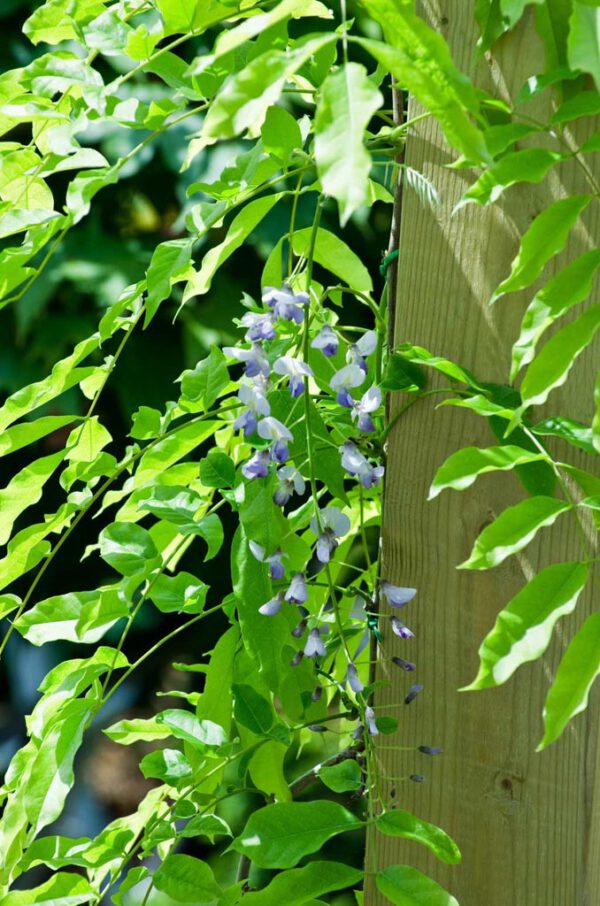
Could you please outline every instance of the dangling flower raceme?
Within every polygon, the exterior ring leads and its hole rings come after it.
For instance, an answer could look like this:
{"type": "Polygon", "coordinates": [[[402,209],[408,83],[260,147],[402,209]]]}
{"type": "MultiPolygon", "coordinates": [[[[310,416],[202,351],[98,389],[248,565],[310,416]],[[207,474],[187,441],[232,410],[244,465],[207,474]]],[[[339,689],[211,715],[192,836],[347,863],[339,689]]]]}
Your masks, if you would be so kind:
{"type": "Polygon", "coordinates": [[[319,630],[316,628],[311,630],[304,648],[304,655],[309,658],[322,657],[326,656],[326,647],[322,640],[319,630]]]}
{"type": "Polygon", "coordinates": [[[274,361],[273,370],[276,374],[289,377],[289,383],[290,395],[294,398],[300,396],[304,390],[304,379],[313,375],[312,369],[304,362],[289,356],[283,356],[274,361]]]}
{"type": "Polygon", "coordinates": [[[276,475],[278,484],[273,496],[274,502],[279,506],[284,506],[291,498],[293,494],[303,495],[307,486],[299,471],[293,466],[285,466],[277,471],[276,475]]]}
{"type": "Polygon", "coordinates": [[[331,506],[319,512],[320,529],[316,517],[312,518],[310,524],[312,531],[319,536],[317,542],[316,554],[319,561],[323,563],[329,563],[332,554],[338,546],[338,539],[345,535],[350,529],[350,519],[335,506],[331,506]]]}
{"type": "Polygon", "coordinates": [[[223,352],[227,355],[240,361],[245,363],[245,373],[247,377],[252,378],[261,375],[268,377],[270,373],[270,366],[267,357],[260,343],[254,342],[250,349],[243,349],[236,347],[223,347],[223,352]]]}
{"type": "Polygon", "coordinates": [[[270,455],[268,450],[259,450],[242,467],[242,474],[249,479],[263,478],[267,476],[269,471],[269,467],[270,455]]]}
{"type": "Polygon", "coordinates": [[[297,572],[292,579],[289,587],[285,594],[285,600],[293,604],[304,604],[308,597],[308,593],[304,574],[300,572],[297,572]]]}
{"type": "Polygon", "coordinates": [[[245,338],[251,341],[272,340],[277,336],[274,324],[274,316],[271,312],[265,313],[246,312],[241,319],[241,324],[248,328],[245,338]]]}
{"type": "Polygon", "coordinates": [[[338,404],[346,408],[351,408],[355,405],[355,401],[350,393],[350,389],[360,386],[364,381],[365,375],[362,369],[356,364],[349,364],[340,369],[332,378],[329,385],[336,393],[336,399],[338,404]]]}
{"type": "Polygon", "coordinates": [[[275,616],[280,610],[284,600],[283,592],[278,592],[274,597],[260,607],[259,608],[259,613],[266,616],[275,616]]]}
{"type": "Polygon", "coordinates": [[[380,590],[382,595],[390,606],[399,608],[404,606],[412,600],[417,593],[417,589],[408,587],[402,587],[393,585],[386,580],[382,580],[380,584],[380,590]]]}
{"type": "Polygon", "coordinates": [[[368,368],[365,358],[374,352],[377,346],[377,336],[376,332],[371,330],[364,333],[362,337],[354,344],[350,345],[346,357],[347,362],[358,365],[366,375],[368,368]]]}
{"type": "Polygon", "coordinates": [[[339,344],[338,338],[335,332],[329,325],[324,325],[311,342],[311,347],[320,350],[324,356],[329,357],[334,356],[338,352],[339,344]]]}
{"type": "Polygon", "coordinates": [[[265,380],[257,380],[251,384],[241,383],[238,393],[238,399],[248,407],[235,419],[233,426],[235,430],[243,430],[245,436],[247,437],[254,433],[257,427],[258,421],[258,416],[270,416],[270,406],[266,396],[265,380]]]}
{"type": "Polygon", "coordinates": [[[262,297],[262,301],[272,309],[275,318],[300,324],[304,318],[304,308],[309,302],[309,295],[305,292],[294,293],[288,285],[285,285],[279,289],[272,287],[265,287],[262,297]]]}
{"type": "Polygon", "coordinates": [[[294,439],[291,431],[282,423],[274,417],[268,417],[261,420],[258,425],[258,433],[261,438],[273,441],[270,451],[271,458],[276,462],[281,463],[285,463],[289,458],[288,442],[294,439]]]}
{"type": "Polygon", "coordinates": [[[342,455],[341,462],[344,469],[353,477],[357,477],[362,485],[367,489],[378,485],[384,473],[384,467],[380,465],[375,466],[370,464],[366,458],[358,449],[352,441],[346,441],[340,450],[342,455]]]}
{"type": "Polygon", "coordinates": [[[375,411],[380,407],[382,399],[381,391],[379,387],[374,385],[367,390],[359,402],[353,403],[351,416],[353,420],[357,421],[357,426],[360,431],[368,433],[376,430],[370,414],[375,411]]]}
{"type": "Polygon", "coordinates": [[[270,555],[266,555],[266,549],[254,541],[249,541],[249,547],[254,557],[260,562],[269,564],[269,573],[271,578],[275,580],[279,580],[283,578],[285,574],[285,568],[283,564],[283,557],[287,556],[279,549],[270,555]]]}

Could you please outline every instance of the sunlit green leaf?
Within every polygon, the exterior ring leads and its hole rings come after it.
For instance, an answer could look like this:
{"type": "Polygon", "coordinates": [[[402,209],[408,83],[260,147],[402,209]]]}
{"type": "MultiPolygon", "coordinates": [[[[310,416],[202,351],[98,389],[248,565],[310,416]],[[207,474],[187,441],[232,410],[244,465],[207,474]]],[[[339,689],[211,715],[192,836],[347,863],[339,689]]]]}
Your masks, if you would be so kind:
{"type": "Polygon", "coordinates": [[[158,552],[148,532],[140,526],[132,523],[119,523],[114,523],[103,530],[99,536],[101,556],[107,563],[124,576],[131,576],[137,573],[147,571],[157,565],[158,559],[158,552]]]}
{"type": "Polygon", "coordinates": [[[192,402],[202,401],[206,409],[210,409],[216,401],[221,392],[229,384],[229,375],[223,353],[217,347],[213,347],[208,357],[200,361],[193,370],[185,371],[181,378],[182,396],[192,402]]]}
{"type": "Polygon", "coordinates": [[[201,720],[191,713],[183,710],[171,709],[159,713],[156,718],[158,723],[168,728],[173,736],[186,742],[197,748],[220,747],[226,740],[226,736],[222,727],[208,720],[201,720]]]}
{"type": "Polygon", "coordinates": [[[106,735],[115,742],[125,745],[140,741],[153,741],[161,739],[166,739],[171,735],[171,731],[169,727],[160,723],[154,718],[137,718],[128,720],[126,719],[120,721],[103,730],[106,735]]]}
{"type": "Polygon", "coordinates": [[[58,872],[47,881],[35,888],[31,889],[13,891],[3,896],[3,906],[44,906],[76,906],[89,903],[90,897],[94,895],[94,890],[86,879],[80,875],[69,872],[58,872]]]}
{"type": "Polygon", "coordinates": [[[401,865],[395,865],[377,872],[376,883],[379,890],[396,906],[440,906],[459,906],[459,902],[434,881],[417,870],[409,866],[401,865]]]}
{"type": "Polygon", "coordinates": [[[64,459],[64,452],[60,451],[48,456],[39,458],[23,469],[10,481],[8,485],[0,490],[0,545],[5,545],[11,535],[14,522],[26,509],[39,501],[46,483],[64,459]]]}
{"type": "MultiPolygon", "coordinates": [[[[374,289],[369,272],[355,252],[351,250],[349,246],[335,234],[322,228],[318,228],[313,260],[340,278],[343,282],[358,292],[369,293],[374,289]]],[[[310,245],[312,229],[307,228],[295,231],[293,238],[293,247],[296,255],[307,255],[310,245]]]]}
{"type": "Polygon", "coordinates": [[[280,906],[284,903],[288,906],[303,906],[315,897],[319,897],[332,891],[349,888],[360,882],[364,873],[359,869],[337,862],[314,861],[301,868],[278,873],[261,891],[247,893],[244,898],[249,906],[280,906]]]}
{"type": "Polygon", "coordinates": [[[502,157],[498,162],[485,171],[465,194],[459,206],[472,202],[482,205],[487,205],[497,200],[508,187],[520,183],[537,183],[542,181],[550,169],[558,163],[563,157],[560,153],[541,148],[534,148],[511,152],[502,157]]]}
{"type": "Polygon", "coordinates": [[[599,92],[600,90],[600,10],[594,4],[574,1],[569,22],[570,27],[567,48],[569,64],[574,70],[581,70],[592,75],[599,92]]]}
{"type": "Polygon", "coordinates": [[[208,454],[200,463],[200,479],[205,487],[225,488],[232,487],[235,482],[235,466],[231,457],[221,450],[213,449],[208,454]]]}
{"type": "Polygon", "coordinates": [[[204,862],[191,856],[183,854],[170,854],[163,862],[153,876],[153,882],[156,889],[166,894],[177,903],[188,903],[192,904],[217,902],[221,891],[209,866],[204,862]]]}
{"type": "Polygon", "coordinates": [[[161,302],[169,297],[173,284],[186,279],[189,275],[193,241],[187,238],[167,241],[158,245],[153,254],[147,274],[148,294],[147,294],[145,323],[146,327],[153,318],[161,302]]]}
{"type": "Polygon", "coordinates": [[[436,473],[429,492],[429,499],[434,499],[444,488],[453,488],[457,490],[463,490],[473,484],[479,475],[493,471],[504,471],[512,469],[521,464],[536,461],[545,458],[543,454],[526,450],[516,446],[506,445],[487,448],[467,447],[451,455],[436,473]]]}
{"type": "Polygon", "coordinates": [[[180,781],[190,777],[193,773],[192,765],[185,755],[179,750],[164,748],[148,754],[140,761],[140,769],[144,777],[158,779],[174,786],[180,781]]]}
{"type": "Polygon", "coordinates": [[[316,773],[320,780],[330,789],[338,793],[353,791],[360,789],[363,783],[363,775],[360,767],[354,758],[346,758],[338,764],[328,766],[326,765],[321,766],[316,773]]]}
{"type": "Polygon", "coordinates": [[[461,860],[461,854],[455,842],[441,829],[429,823],[418,818],[410,812],[400,809],[395,809],[381,813],[376,820],[376,828],[385,835],[401,837],[419,842],[428,848],[442,861],[448,864],[458,864],[461,860]]]}

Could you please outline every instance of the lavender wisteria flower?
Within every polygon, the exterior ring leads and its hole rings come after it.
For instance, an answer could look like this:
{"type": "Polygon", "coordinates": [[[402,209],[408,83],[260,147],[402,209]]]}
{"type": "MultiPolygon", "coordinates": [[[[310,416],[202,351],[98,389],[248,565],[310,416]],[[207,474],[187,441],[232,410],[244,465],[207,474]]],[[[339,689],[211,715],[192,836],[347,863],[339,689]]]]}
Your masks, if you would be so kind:
{"type": "Polygon", "coordinates": [[[407,695],[404,700],[405,704],[410,704],[423,690],[424,686],[421,684],[415,684],[411,686],[411,687],[407,695]]]}
{"type": "Polygon", "coordinates": [[[290,395],[295,398],[301,395],[304,390],[304,379],[313,375],[312,369],[304,362],[289,356],[283,356],[274,361],[273,370],[276,374],[289,377],[289,383],[290,395]]]}
{"type": "Polygon", "coordinates": [[[267,476],[269,471],[269,467],[270,455],[268,450],[259,450],[242,467],[242,474],[249,479],[263,478],[267,476]]]}
{"type": "Polygon", "coordinates": [[[266,417],[259,422],[258,427],[258,433],[261,438],[273,441],[270,450],[271,459],[279,463],[285,463],[289,458],[288,442],[293,441],[293,433],[281,422],[273,417],[266,417]]]}
{"type": "Polygon", "coordinates": [[[354,344],[350,344],[346,356],[347,363],[356,364],[366,375],[368,368],[365,358],[374,352],[377,346],[377,336],[376,332],[371,330],[364,333],[362,337],[354,344]]]}
{"type": "Polygon", "coordinates": [[[356,364],[349,364],[340,369],[332,378],[329,385],[336,393],[336,399],[338,403],[346,408],[351,408],[356,404],[350,393],[350,389],[360,386],[364,381],[365,375],[362,369],[356,364]]]}
{"type": "Polygon", "coordinates": [[[266,551],[264,547],[253,541],[249,541],[249,547],[254,557],[260,562],[268,564],[270,577],[275,580],[279,580],[283,578],[285,574],[285,569],[282,558],[286,555],[279,549],[272,554],[266,556],[266,551]]]}
{"type": "Polygon", "coordinates": [[[393,607],[403,607],[413,599],[417,593],[417,589],[408,587],[395,586],[386,580],[382,580],[380,586],[381,595],[385,598],[388,604],[393,607]]]}
{"type": "Polygon", "coordinates": [[[247,408],[241,412],[235,420],[233,426],[235,430],[243,430],[245,436],[247,437],[254,433],[257,427],[258,421],[258,416],[270,416],[270,406],[265,393],[265,382],[262,380],[256,380],[251,384],[241,384],[238,393],[238,398],[247,408]]]}
{"type": "Polygon", "coordinates": [[[416,669],[416,665],[412,662],[407,661],[399,656],[393,656],[391,659],[394,664],[407,672],[414,672],[416,669]]]}
{"type": "Polygon", "coordinates": [[[260,374],[267,378],[270,373],[270,366],[266,355],[260,343],[254,342],[249,350],[236,347],[223,347],[223,352],[230,357],[236,359],[241,362],[245,363],[245,373],[250,379],[260,374]]]}
{"type": "Polygon", "coordinates": [[[280,319],[301,324],[304,318],[304,307],[309,303],[309,295],[305,292],[294,293],[288,285],[285,285],[279,289],[272,287],[265,287],[261,300],[273,310],[274,317],[280,319]]]}
{"type": "Polygon", "coordinates": [[[384,467],[380,465],[372,465],[362,453],[358,449],[352,441],[346,441],[341,449],[341,464],[348,474],[359,479],[360,483],[367,489],[378,485],[384,473],[384,467]]]}
{"type": "Polygon", "coordinates": [[[319,630],[315,628],[316,629],[311,630],[304,648],[304,655],[309,658],[322,657],[326,656],[326,648],[321,637],[319,630]]]}
{"type": "Polygon", "coordinates": [[[365,723],[366,723],[369,735],[374,736],[378,735],[379,731],[376,724],[376,718],[375,713],[372,707],[368,706],[365,709],[365,723]]]}
{"type": "Polygon", "coordinates": [[[319,512],[320,529],[316,517],[311,518],[310,526],[313,532],[318,535],[316,551],[317,559],[323,563],[329,563],[332,554],[338,546],[338,539],[346,534],[350,529],[350,519],[335,506],[331,506],[319,512]]]}
{"type": "Polygon", "coordinates": [[[260,607],[259,608],[259,613],[266,616],[275,616],[280,610],[284,600],[283,592],[278,592],[274,597],[260,607]]]}
{"type": "Polygon", "coordinates": [[[246,339],[251,341],[272,340],[277,336],[274,324],[274,316],[272,312],[262,313],[246,312],[241,319],[241,324],[248,329],[245,335],[246,339]]]}
{"type": "Polygon", "coordinates": [[[356,666],[352,663],[349,662],[346,675],[346,680],[349,686],[355,693],[359,693],[363,691],[364,685],[360,679],[356,666]]]}
{"type": "Polygon", "coordinates": [[[365,432],[373,432],[376,430],[370,414],[375,411],[380,407],[382,399],[381,389],[375,385],[368,389],[362,397],[360,401],[353,403],[351,416],[353,420],[357,421],[357,426],[360,431],[365,432]]]}
{"type": "Polygon", "coordinates": [[[292,578],[290,585],[285,594],[285,600],[293,604],[304,604],[308,598],[308,594],[305,577],[303,573],[297,572],[292,578]]]}
{"type": "Polygon", "coordinates": [[[311,347],[320,350],[324,356],[329,357],[334,356],[338,352],[339,344],[338,338],[335,332],[329,325],[324,325],[311,342],[311,347]]]}
{"type": "Polygon", "coordinates": [[[399,637],[403,639],[409,639],[414,637],[414,633],[401,621],[396,617],[391,617],[391,623],[393,632],[399,637]]]}
{"type": "Polygon", "coordinates": [[[294,466],[285,466],[277,470],[276,474],[278,485],[274,492],[273,497],[274,502],[279,506],[285,506],[294,494],[303,495],[307,486],[300,472],[294,466]]]}

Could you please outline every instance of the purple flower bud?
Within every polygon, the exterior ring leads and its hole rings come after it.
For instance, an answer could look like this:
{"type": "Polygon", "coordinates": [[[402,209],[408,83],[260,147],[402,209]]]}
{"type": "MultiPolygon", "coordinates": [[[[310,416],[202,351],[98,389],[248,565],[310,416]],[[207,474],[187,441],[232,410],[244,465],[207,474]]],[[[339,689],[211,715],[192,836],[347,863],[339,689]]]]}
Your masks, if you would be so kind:
{"type": "Polygon", "coordinates": [[[417,783],[421,783],[425,781],[425,777],[423,775],[417,774],[412,774],[408,776],[410,780],[417,783]]]}
{"type": "Polygon", "coordinates": [[[273,442],[270,448],[270,454],[271,460],[277,463],[282,464],[286,463],[290,457],[288,445],[284,440],[278,440],[273,442]]]}
{"type": "Polygon", "coordinates": [[[320,733],[327,732],[329,728],[324,725],[316,724],[312,724],[308,726],[308,729],[314,732],[320,733]]]}
{"type": "Polygon", "coordinates": [[[247,479],[263,478],[268,475],[269,454],[269,450],[262,450],[256,452],[251,459],[242,466],[242,473],[247,479]]]}
{"type": "Polygon", "coordinates": [[[435,756],[443,753],[444,750],[441,748],[437,748],[424,745],[418,746],[418,751],[426,755],[431,756],[435,756]]]}
{"type": "Polygon", "coordinates": [[[321,700],[323,692],[323,687],[319,686],[317,686],[311,695],[311,699],[313,702],[317,702],[321,700]]]}
{"type": "Polygon", "coordinates": [[[257,417],[255,413],[248,409],[242,412],[235,420],[233,424],[234,430],[242,430],[245,437],[249,437],[255,432],[257,425],[257,417]]]}
{"type": "Polygon", "coordinates": [[[268,616],[274,616],[280,611],[283,601],[283,593],[279,592],[278,594],[259,608],[259,613],[268,616]]]}
{"type": "Polygon", "coordinates": [[[296,638],[302,638],[306,630],[307,623],[306,619],[302,619],[298,624],[292,631],[291,634],[296,638]]]}
{"type": "Polygon", "coordinates": [[[299,666],[304,656],[304,652],[302,651],[298,651],[295,655],[290,663],[290,666],[295,667],[299,666]]]}
{"type": "Polygon", "coordinates": [[[300,571],[293,576],[289,587],[285,595],[285,600],[293,604],[302,604],[308,599],[308,594],[304,575],[300,571]]]}
{"type": "Polygon", "coordinates": [[[362,692],[364,688],[364,685],[360,679],[358,673],[356,666],[352,663],[349,663],[347,668],[346,679],[353,692],[358,693],[362,692]]]}
{"type": "Polygon", "coordinates": [[[373,709],[369,705],[365,709],[365,720],[367,727],[369,735],[374,736],[378,735],[379,731],[376,724],[375,713],[373,709]]]}
{"type": "Polygon", "coordinates": [[[310,632],[304,648],[304,655],[309,658],[322,657],[326,656],[326,648],[322,640],[318,629],[315,628],[310,632]]]}
{"type": "Polygon", "coordinates": [[[424,688],[422,684],[414,684],[410,689],[407,695],[404,700],[407,705],[411,703],[418,695],[424,688]]]}
{"type": "Polygon", "coordinates": [[[382,580],[380,587],[381,593],[391,607],[403,607],[414,598],[417,592],[415,588],[395,586],[386,580],[382,580]]]}
{"type": "Polygon", "coordinates": [[[409,639],[414,637],[414,633],[403,623],[396,617],[392,617],[391,621],[393,632],[399,637],[403,639],[409,639]]]}
{"type": "Polygon", "coordinates": [[[333,329],[328,325],[324,325],[312,342],[310,347],[321,350],[324,356],[329,357],[334,356],[338,352],[339,342],[337,337],[333,329]]]}
{"type": "Polygon", "coordinates": [[[394,655],[391,659],[394,664],[407,672],[412,672],[416,669],[416,665],[414,663],[407,661],[402,658],[394,655]]]}

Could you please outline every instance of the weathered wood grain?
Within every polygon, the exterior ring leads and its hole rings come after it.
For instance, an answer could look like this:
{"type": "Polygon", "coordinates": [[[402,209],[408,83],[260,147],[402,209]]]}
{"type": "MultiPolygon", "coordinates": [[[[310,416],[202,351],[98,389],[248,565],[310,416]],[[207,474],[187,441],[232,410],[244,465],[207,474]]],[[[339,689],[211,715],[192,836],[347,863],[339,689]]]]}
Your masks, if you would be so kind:
{"type": "MultiPolygon", "coordinates": [[[[455,837],[463,852],[463,865],[449,869],[417,845],[370,833],[368,844],[368,869],[406,862],[424,870],[453,892],[462,906],[597,906],[600,902],[600,819],[599,690],[595,688],[587,714],[577,717],[560,741],[541,755],[533,751],[542,734],[541,711],[547,687],[568,639],[599,598],[588,591],[576,614],[563,622],[544,660],[523,667],[502,689],[475,693],[457,692],[476,675],[478,646],[501,608],[540,564],[582,555],[574,520],[569,515],[524,552],[489,573],[456,572],[481,528],[523,493],[515,475],[485,476],[463,494],[447,491],[427,504],[428,486],[437,468],[450,453],[467,444],[486,445],[496,442],[482,419],[451,407],[435,411],[430,400],[416,404],[400,421],[390,437],[383,542],[384,575],[392,581],[420,589],[417,597],[404,613],[417,638],[404,642],[392,636],[383,618],[385,651],[378,668],[378,678],[392,681],[376,695],[376,712],[400,716],[400,732],[377,740],[385,804],[398,804],[443,827],[455,837]],[[407,675],[388,663],[392,653],[416,659],[418,674],[407,675]],[[389,746],[440,745],[446,753],[435,759],[389,746]],[[426,689],[409,708],[401,704],[409,686],[418,680],[426,689]],[[413,772],[427,775],[426,783],[416,784],[400,779],[413,772]]],[[[437,216],[422,208],[412,192],[404,192],[400,242],[395,339],[420,345],[469,367],[480,379],[508,383],[510,348],[531,291],[501,299],[491,310],[487,304],[493,288],[509,271],[520,233],[547,204],[569,192],[589,191],[584,174],[574,161],[561,166],[543,185],[510,190],[503,204],[483,209],[471,205],[450,216],[471,175],[443,168],[452,158],[433,120],[416,125],[406,147],[407,162],[432,178],[443,198],[443,210],[437,216]]],[[[505,94],[514,93],[529,74],[543,71],[543,53],[529,17],[476,69],[476,82],[505,94]]],[[[446,36],[458,65],[472,75],[476,35],[471,0],[432,0],[421,5],[422,15],[446,36]]],[[[598,344],[581,358],[567,386],[552,396],[550,410],[590,422],[594,373],[600,360],[598,344]]],[[[600,219],[597,201],[567,248],[544,272],[549,277],[581,251],[598,243],[600,219]]],[[[386,902],[369,879],[365,901],[370,906],[386,902]]],[[[537,107],[533,114],[543,117],[549,109],[537,107]]]]}

